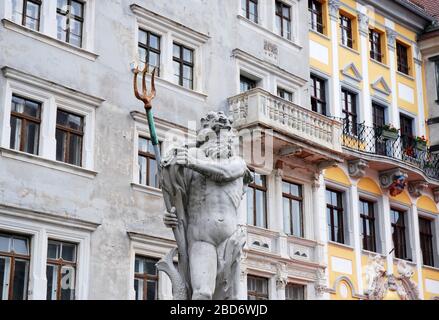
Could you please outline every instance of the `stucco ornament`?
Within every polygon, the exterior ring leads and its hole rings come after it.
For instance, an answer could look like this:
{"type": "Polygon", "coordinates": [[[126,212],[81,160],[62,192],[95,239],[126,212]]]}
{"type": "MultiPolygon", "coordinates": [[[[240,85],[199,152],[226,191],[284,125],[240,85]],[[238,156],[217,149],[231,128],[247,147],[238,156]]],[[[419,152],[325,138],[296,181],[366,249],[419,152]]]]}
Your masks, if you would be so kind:
{"type": "Polygon", "coordinates": [[[365,271],[366,275],[367,287],[367,295],[370,300],[382,300],[384,296],[387,289],[387,283],[385,277],[386,270],[384,266],[384,258],[376,253],[375,255],[369,255],[369,262],[367,266],[365,271]]]}
{"type": "Polygon", "coordinates": [[[366,270],[366,279],[368,287],[367,295],[369,300],[383,300],[388,292],[389,291],[397,292],[398,297],[402,300],[419,300],[419,295],[417,284],[412,279],[414,272],[412,267],[404,260],[399,260],[397,266],[398,275],[392,274],[387,274],[384,265],[384,258],[377,254],[369,256],[369,261],[366,270]]]}
{"type": "Polygon", "coordinates": [[[276,285],[278,289],[284,289],[286,286],[288,282],[288,272],[286,264],[282,263],[278,263],[277,265],[276,263],[276,285]]]}
{"type": "Polygon", "coordinates": [[[407,294],[403,297],[401,295],[401,299],[412,300],[419,300],[419,293],[417,284],[412,280],[414,273],[413,267],[408,264],[406,260],[399,260],[397,265],[397,269],[399,276],[396,276],[396,279],[400,281],[400,285],[401,289],[399,289],[407,294]]]}
{"type": "Polygon", "coordinates": [[[200,300],[213,299],[223,300],[237,299],[240,270],[240,259],[245,240],[245,232],[238,227],[237,212],[248,184],[251,180],[251,175],[244,160],[236,154],[235,148],[236,136],[232,130],[232,122],[223,112],[209,112],[201,121],[201,127],[197,133],[196,145],[172,148],[163,158],[161,164],[161,184],[167,208],[172,207],[165,214],[164,219],[165,225],[173,229],[178,248],[173,250],[157,264],[158,269],[168,274],[172,282],[174,299],[200,300]],[[178,267],[173,266],[173,258],[178,251],[178,267]]]}

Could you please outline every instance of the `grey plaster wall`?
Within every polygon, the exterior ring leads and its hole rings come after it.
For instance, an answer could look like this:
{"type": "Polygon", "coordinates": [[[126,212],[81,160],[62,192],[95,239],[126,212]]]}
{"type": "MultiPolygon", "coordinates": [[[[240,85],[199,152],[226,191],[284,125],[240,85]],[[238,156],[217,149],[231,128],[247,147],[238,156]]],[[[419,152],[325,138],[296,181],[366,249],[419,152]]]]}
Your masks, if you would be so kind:
{"type": "MultiPolygon", "coordinates": [[[[265,38],[239,25],[237,15],[237,0],[216,1],[212,0],[170,0],[166,1],[100,0],[96,4],[95,51],[99,56],[95,62],[4,28],[0,24],[0,67],[9,66],[25,72],[104,99],[104,103],[98,108],[96,114],[95,169],[98,173],[96,177],[91,179],[11,159],[0,157],[0,202],[33,209],[103,223],[92,235],[91,244],[90,299],[126,299],[131,289],[129,241],[127,234],[127,226],[136,225],[145,233],[160,237],[172,238],[172,233],[163,226],[161,217],[164,206],[160,197],[148,196],[131,188],[134,147],[133,136],[134,122],[130,115],[132,110],[143,111],[142,105],[132,96],[132,76],[129,65],[133,61],[135,26],[135,17],[130,8],[133,2],[196,30],[209,35],[205,59],[205,83],[207,99],[203,102],[158,86],[158,96],[154,103],[156,116],[181,125],[186,125],[188,120],[195,120],[211,108],[227,110],[227,98],[236,94],[235,64],[231,55],[233,49],[239,48],[261,58],[265,38]]],[[[281,67],[302,78],[309,78],[307,24],[305,20],[299,26],[298,32],[303,49],[298,52],[282,50],[279,54],[281,67]]],[[[307,16],[307,0],[298,0],[302,19],[307,16]]],[[[4,76],[0,75],[0,86],[4,84],[4,76]]],[[[302,104],[308,104],[305,97],[302,104]]]]}

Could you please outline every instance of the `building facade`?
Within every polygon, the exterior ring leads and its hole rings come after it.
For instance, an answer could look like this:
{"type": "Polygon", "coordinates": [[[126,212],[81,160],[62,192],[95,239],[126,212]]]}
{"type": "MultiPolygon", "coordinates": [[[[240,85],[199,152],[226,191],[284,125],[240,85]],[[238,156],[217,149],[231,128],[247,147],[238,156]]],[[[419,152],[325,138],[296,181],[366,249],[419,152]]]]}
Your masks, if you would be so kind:
{"type": "Polygon", "coordinates": [[[154,266],[175,244],[172,233],[162,222],[164,205],[156,173],[146,117],[132,90],[133,66],[158,68],[154,106],[157,130],[163,151],[177,141],[191,138],[199,118],[212,109],[225,111],[232,117],[243,146],[250,146],[251,157],[244,155],[255,176],[239,208],[240,225],[248,232],[241,269],[240,299],[368,299],[366,272],[369,256],[376,252],[384,257],[387,274],[395,274],[399,260],[407,261],[422,299],[439,297],[438,210],[439,169],[437,156],[424,147],[422,138],[438,130],[426,128],[431,106],[428,100],[425,61],[418,39],[432,19],[420,8],[402,0],[395,1],[275,0],[179,1],[98,1],[94,0],[34,1],[6,0],[0,6],[0,68],[0,299],[172,299],[171,281],[154,266]]]}

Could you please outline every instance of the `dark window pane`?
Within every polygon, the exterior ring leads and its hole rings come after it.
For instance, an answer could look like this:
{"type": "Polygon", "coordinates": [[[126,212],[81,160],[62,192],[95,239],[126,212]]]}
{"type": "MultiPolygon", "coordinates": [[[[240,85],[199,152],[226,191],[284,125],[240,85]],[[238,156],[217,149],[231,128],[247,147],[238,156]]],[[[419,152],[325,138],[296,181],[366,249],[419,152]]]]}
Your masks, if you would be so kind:
{"type": "Polygon", "coordinates": [[[62,256],[63,260],[73,262],[77,261],[76,260],[76,245],[72,244],[63,243],[62,246],[62,256]]]}
{"type": "Polygon", "coordinates": [[[12,246],[12,251],[16,253],[16,254],[27,255],[29,254],[28,240],[23,238],[18,238],[14,237],[13,239],[12,246]]]}
{"type": "Polygon", "coordinates": [[[15,261],[13,279],[13,293],[12,300],[27,300],[27,290],[29,270],[29,261],[16,259],[15,261]]]}
{"type": "Polygon", "coordinates": [[[10,258],[2,257],[0,255],[0,301],[2,300],[6,300],[8,297],[8,291],[7,293],[9,278],[9,274],[10,258]]]}
{"type": "Polygon", "coordinates": [[[157,299],[156,294],[156,281],[152,280],[148,280],[150,281],[147,281],[147,300],[155,300],[157,299]]]}
{"type": "Polygon", "coordinates": [[[48,251],[47,255],[49,259],[53,259],[55,260],[60,258],[60,244],[58,243],[49,242],[48,245],[48,251]]]}

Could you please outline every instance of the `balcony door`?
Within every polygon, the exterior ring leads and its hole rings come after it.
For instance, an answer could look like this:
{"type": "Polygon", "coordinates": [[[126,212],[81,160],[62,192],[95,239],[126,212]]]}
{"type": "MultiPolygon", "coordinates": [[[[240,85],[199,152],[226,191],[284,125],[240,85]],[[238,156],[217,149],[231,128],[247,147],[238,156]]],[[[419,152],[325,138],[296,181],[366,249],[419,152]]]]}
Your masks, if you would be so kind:
{"type": "Polygon", "coordinates": [[[375,135],[375,145],[376,153],[380,155],[387,155],[386,150],[386,141],[383,141],[380,137],[382,129],[382,127],[386,124],[385,117],[385,107],[375,103],[372,104],[373,110],[373,123],[375,135]]]}
{"type": "Polygon", "coordinates": [[[415,156],[413,147],[414,145],[414,140],[413,135],[414,137],[413,124],[413,118],[410,117],[402,114],[400,114],[400,130],[402,142],[403,151],[405,155],[413,157],[415,156]]]}

